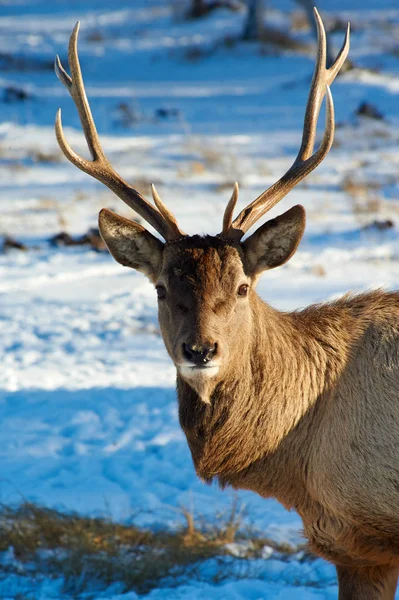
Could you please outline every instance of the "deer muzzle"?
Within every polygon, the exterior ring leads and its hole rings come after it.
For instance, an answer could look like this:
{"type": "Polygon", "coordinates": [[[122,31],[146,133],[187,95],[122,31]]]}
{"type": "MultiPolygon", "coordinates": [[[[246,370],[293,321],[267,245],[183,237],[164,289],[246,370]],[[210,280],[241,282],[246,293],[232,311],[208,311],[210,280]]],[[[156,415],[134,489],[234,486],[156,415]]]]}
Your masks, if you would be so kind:
{"type": "Polygon", "coordinates": [[[182,375],[188,378],[198,377],[199,375],[209,377],[216,375],[219,370],[219,365],[216,358],[218,350],[217,343],[208,343],[201,343],[203,344],[193,343],[182,343],[182,357],[183,359],[177,366],[182,375]]]}

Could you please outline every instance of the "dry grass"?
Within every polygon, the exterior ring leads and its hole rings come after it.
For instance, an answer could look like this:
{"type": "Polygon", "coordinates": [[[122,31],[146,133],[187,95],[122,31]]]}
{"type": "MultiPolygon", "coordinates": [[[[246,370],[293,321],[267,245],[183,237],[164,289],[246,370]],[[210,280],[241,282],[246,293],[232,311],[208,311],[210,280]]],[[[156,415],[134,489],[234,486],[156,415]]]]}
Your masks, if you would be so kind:
{"type": "Polygon", "coordinates": [[[306,14],[303,10],[294,10],[291,14],[290,21],[291,19],[291,25],[290,30],[296,32],[309,32],[310,28],[309,22],[308,18],[306,14]]]}
{"type": "Polygon", "coordinates": [[[311,52],[312,48],[312,45],[301,40],[294,38],[290,34],[270,26],[264,25],[260,34],[259,37],[261,44],[271,46],[277,49],[304,52],[311,52]]]}
{"type": "Polygon", "coordinates": [[[374,215],[380,212],[381,208],[380,186],[378,183],[369,181],[370,182],[360,181],[350,174],[345,177],[341,183],[341,187],[350,199],[352,207],[352,212],[362,227],[369,221],[370,215],[374,215]]]}
{"type": "Polygon", "coordinates": [[[355,178],[350,174],[343,179],[341,186],[344,191],[348,194],[354,198],[359,199],[365,199],[369,198],[371,194],[374,194],[380,190],[381,186],[378,182],[374,182],[370,181],[365,182],[364,180],[361,181],[355,178]]]}
{"type": "Polygon", "coordinates": [[[188,141],[184,150],[192,159],[184,162],[176,174],[181,179],[189,178],[194,176],[205,175],[209,172],[222,176],[230,186],[231,174],[235,172],[235,177],[242,182],[244,178],[244,174],[242,171],[242,165],[239,157],[228,148],[221,145],[217,147],[204,144],[204,140],[193,135],[188,141]]]}
{"type": "MultiPolygon", "coordinates": [[[[177,530],[152,531],[129,525],[115,523],[108,519],[84,517],[41,507],[26,502],[15,509],[4,506],[0,509],[0,552],[12,548],[17,561],[16,568],[20,572],[25,565],[29,573],[47,574],[51,577],[64,577],[66,593],[81,594],[93,585],[105,588],[116,582],[121,582],[126,591],[133,590],[142,594],[165,583],[170,586],[189,578],[200,578],[200,567],[203,561],[212,558],[220,560],[232,553],[228,545],[234,542],[245,542],[246,554],[243,558],[260,557],[265,546],[281,556],[297,552],[300,548],[275,543],[268,539],[257,536],[249,530],[242,530],[242,511],[235,501],[227,514],[219,515],[211,523],[200,517],[195,518],[191,511],[182,509],[186,524],[177,530]]],[[[230,575],[222,563],[220,569],[215,576],[219,581],[230,575]]],[[[5,567],[0,566],[0,576],[5,567]]],[[[11,568],[7,565],[7,573],[11,568]]]]}
{"type": "Polygon", "coordinates": [[[63,154],[59,151],[50,152],[46,152],[39,150],[32,150],[27,156],[35,163],[54,164],[62,162],[63,158],[63,154]]]}

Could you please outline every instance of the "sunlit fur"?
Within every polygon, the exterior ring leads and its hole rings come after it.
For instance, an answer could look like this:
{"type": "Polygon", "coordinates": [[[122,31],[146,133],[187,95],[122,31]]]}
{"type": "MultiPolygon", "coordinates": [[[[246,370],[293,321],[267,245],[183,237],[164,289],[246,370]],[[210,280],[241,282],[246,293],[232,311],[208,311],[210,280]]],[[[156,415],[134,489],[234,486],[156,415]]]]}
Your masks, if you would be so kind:
{"type": "Polygon", "coordinates": [[[169,247],[165,251],[161,280],[167,283],[170,296],[169,304],[160,302],[159,317],[164,340],[173,359],[177,361],[183,340],[219,342],[219,373],[211,379],[190,380],[178,371],[179,417],[189,443],[197,473],[205,480],[217,479],[222,486],[250,489],[262,495],[275,497],[289,509],[295,508],[303,519],[305,532],[314,551],[340,566],[341,598],[393,598],[399,561],[399,295],[377,292],[346,298],[331,304],[311,307],[302,312],[280,313],[264,303],[251,288],[248,298],[237,298],[236,291],[241,282],[250,280],[245,268],[245,254],[241,248],[206,239],[169,247]],[[356,567],[355,577],[348,576],[351,567],[356,567]]]}
{"type": "Polygon", "coordinates": [[[177,368],[177,383],[180,423],[186,435],[198,475],[206,481],[217,480],[220,485],[252,490],[265,497],[274,496],[288,509],[295,509],[303,519],[304,531],[312,550],[337,565],[341,600],[394,600],[399,563],[399,294],[379,291],[344,298],[332,303],[311,306],[301,312],[281,313],[260,299],[254,288],[260,271],[281,264],[293,254],[301,235],[299,211],[291,224],[287,224],[293,213],[261,228],[244,243],[234,243],[215,237],[188,237],[162,247],[146,232],[135,225],[131,232],[131,257],[128,251],[128,235],[119,241],[125,221],[114,227],[114,216],[102,226],[102,234],[116,259],[145,272],[154,283],[165,287],[166,297],[159,300],[159,320],[166,347],[177,368]],[[178,365],[187,365],[181,349],[184,342],[192,344],[217,343],[217,353],[213,359],[219,368],[209,377],[204,370],[189,374],[178,365]],[[247,297],[237,296],[237,290],[242,283],[250,284],[247,297]]]}
{"type": "Polygon", "coordinates": [[[340,566],[341,598],[393,598],[399,562],[399,294],[379,291],[343,299],[327,305],[313,306],[301,312],[281,313],[264,303],[253,290],[242,304],[234,295],[238,282],[245,277],[245,258],[239,250],[227,246],[220,249],[176,250],[168,266],[180,261],[181,270],[170,275],[169,284],[176,302],[182,299],[192,307],[188,314],[165,317],[160,308],[160,320],[164,339],[172,354],[186,334],[220,341],[222,363],[219,375],[206,383],[206,405],[198,388],[178,373],[179,417],[191,450],[197,473],[205,480],[217,479],[221,485],[252,490],[265,497],[273,496],[289,509],[296,509],[301,516],[312,550],[340,566]],[[355,568],[355,577],[348,575],[355,568]]]}

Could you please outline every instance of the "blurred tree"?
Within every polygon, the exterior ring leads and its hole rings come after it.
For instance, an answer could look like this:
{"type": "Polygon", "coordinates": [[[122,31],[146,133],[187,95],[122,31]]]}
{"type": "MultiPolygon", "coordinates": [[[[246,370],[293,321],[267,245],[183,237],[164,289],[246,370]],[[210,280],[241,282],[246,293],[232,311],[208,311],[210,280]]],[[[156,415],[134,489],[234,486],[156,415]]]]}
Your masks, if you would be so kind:
{"type": "Polygon", "coordinates": [[[203,16],[208,10],[208,6],[205,0],[192,0],[192,2],[190,10],[190,14],[191,18],[197,18],[203,16]]]}
{"type": "MultiPolygon", "coordinates": [[[[246,0],[247,8],[247,15],[243,32],[243,40],[253,41],[261,39],[265,41],[269,38],[272,43],[280,43],[285,46],[294,49],[301,45],[287,34],[270,28],[265,26],[264,22],[265,4],[265,0],[246,0]]],[[[314,0],[295,0],[304,10],[315,38],[317,39],[317,31],[316,24],[313,13],[313,8],[315,4],[314,0]]],[[[327,62],[332,63],[332,53],[327,35],[327,62]]]]}
{"type": "Polygon", "coordinates": [[[249,41],[253,40],[257,40],[260,38],[263,27],[263,17],[264,9],[263,0],[247,0],[247,16],[244,28],[243,39],[249,41]]]}
{"type": "MultiPolygon", "coordinates": [[[[309,45],[285,32],[265,24],[265,12],[267,13],[268,0],[172,0],[172,5],[175,7],[176,13],[185,18],[197,19],[205,16],[217,9],[224,8],[235,11],[239,11],[246,7],[247,12],[242,35],[242,40],[253,41],[260,40],[264,42],[268,42],[273,45],[293,50],[309,50],[309,45]]],[[[301,6],[305,12],[309,25],[312,30],[315,39],[317,39],[317,31],[316,24],[313,13],[313,8],[315,4],[315,0],[294,0],[297,4],[301,6]]],[[[331,64],[333,55],[329,37],[327,35],[327,65],[331,64]]],[[[350,67],[350,62],[347,60],[346,66],[350,67]]]]}
{"type": "Polygon", "coordinates": [[[214,10],[220,8],[227,8],[234,11],[239,10],[242,6],[241,0],[213,0],[209,1],[205,0],[191,0],[191,5],[189,9],[188,14],[189,18],[199,18],[208,14],[214,10]]]}

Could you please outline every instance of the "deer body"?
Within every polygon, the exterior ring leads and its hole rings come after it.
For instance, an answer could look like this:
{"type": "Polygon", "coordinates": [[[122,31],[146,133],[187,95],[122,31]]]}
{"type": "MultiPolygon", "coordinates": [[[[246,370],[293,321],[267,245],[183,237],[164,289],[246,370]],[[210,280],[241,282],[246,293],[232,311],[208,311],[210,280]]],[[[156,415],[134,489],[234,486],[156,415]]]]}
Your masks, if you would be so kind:
{"type": "Polygon", "coordinates": [[[224,212],[222,232],[217,236],[189,236],[180,230],[175,218],[152,187],[154,206],[115,172],[102,150],[84,88],[77,51],[78,24],[74,29],[69,44],[70,77],[56,58],[56,72],[76,103],[93,161],[78,156],[65,140],[59,111],[56,122],[56,135],[61,148],[70,161],[105,184],[157,230],[164,243],[139,224],[103,208],[99,217],[100,232],[112,255],[121,264],[141,271],[153,282],[157,290],[159,322],[167,351],[176,366],[180,423],[186,435],[197,473],[206,481],[217,479],[220,485],[252,490],[264,497],[274,496],[287,508],[297,510],[303,520],[306,535],[313,550],[337,566],[340,600],[393,600],[398,579],[399,550],[399,293],[372,292],[291,313],[281,313],[263,302],[254,291],[261,273],[284,264],[295,252],[305,229],[305,211],[300,205],[267,222],[242,241],[246,231],[322,161],[332,146],[334,130],[334,110],[330,87],[349,51],[349,28],[343,45],[332,67],[326,69],[326,40],[322,21],[315,10],[319,44],[317,60],[306,109],[302,141],[298,156],[286,174],[232,219],[238,196],[237,184],[224,212]],[[326,97],[326,127],[320,147],[313,153],[317,121],[323,98],[326,97]]]}
{"type": "Polygon", "coordinates": [[[248,346],[242,345],[243,364],[237,367],[214,389],[209,405],[202,402],[200,397],[182,378],[178,378],[178,390],[180,423],[186,435],[198,475],[207,481],[216,478],[222,486],[252,490],[264,497],[274,496],[288,509],[295,509],[303,519],[306,533],[314,551],[337,564],[399,564],[399,401],[399,293],[373,292],[291,313],[279,313],[255,297],[256,311],[248,346]]]}

